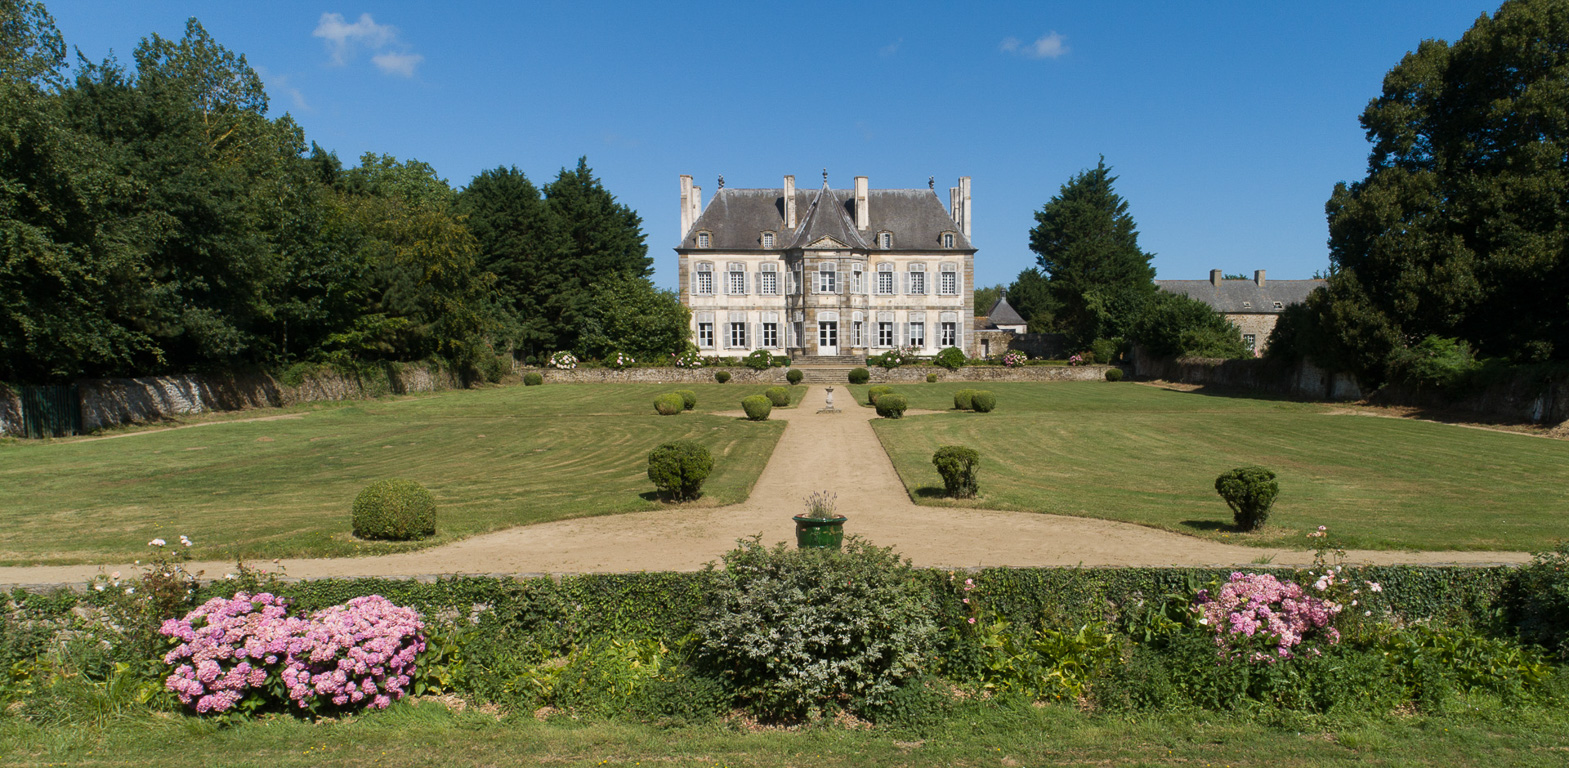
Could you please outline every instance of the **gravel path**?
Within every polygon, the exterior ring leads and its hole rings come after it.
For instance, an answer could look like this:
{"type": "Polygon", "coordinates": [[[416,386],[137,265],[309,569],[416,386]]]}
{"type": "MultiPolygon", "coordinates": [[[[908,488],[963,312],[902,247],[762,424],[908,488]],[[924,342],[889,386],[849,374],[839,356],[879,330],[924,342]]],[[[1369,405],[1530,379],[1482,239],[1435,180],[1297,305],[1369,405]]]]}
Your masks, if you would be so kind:
{"type": "MultiPolygon", "coordinates": [[[[1276,565],[1309,564],[1313,553],[1229,545],[1121,522],[1041,514],[918,506],[912,503],[869,423],[876,413],[858,406],[843,387],[835,394],[840,413],[822,414],[825,389],[813,385],[798,408],[773,410],[772,418],[789,424],[746,503],[707,509],[670,509],[559,521],[514,528],[416,552],[360,558],[282,560],[289,577],[422,576],[441,574],[571,573],[697,570],[733,546],[736,539],[761,533],[765,542],[793,540],[792,515],[802,512],[804,496],[823,489],[837,494],[838,511],[849,518],[846,531],[895,548],[921,567],[1087,565],[1136,566],[1229,566],[1251,564],[1266,556],[1276,565]]],[[[1369,564],[1518,563],[1529,561],[1529,553],[1349,551],[1348,562],[1369,564]]],[[[80,584],[101,571],[128,570],[131,566],[0,567],[0,585],[80,584]]],[[[209,577],[224,574],[232,562],[192,563],[209,577]]]]}

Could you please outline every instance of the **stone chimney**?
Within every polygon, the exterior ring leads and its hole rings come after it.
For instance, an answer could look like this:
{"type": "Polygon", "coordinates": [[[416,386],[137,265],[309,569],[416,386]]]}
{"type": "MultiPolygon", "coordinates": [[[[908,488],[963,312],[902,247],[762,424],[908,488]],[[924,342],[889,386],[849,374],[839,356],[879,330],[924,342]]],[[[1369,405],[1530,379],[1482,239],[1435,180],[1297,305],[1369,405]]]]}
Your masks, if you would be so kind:
{"type": "Polygon", "coordinates": [[[693,190],[692,175],[682,174],[680,178],[680,227],[681,239],[685,240],[693,222],[691,199],[693,190]]]}
{"type": "Polygon", "coordinates": [[[858,230],[866,230],[869,226],[868,187],[868,176],[856,176],[854,184],[856,225],[858,230]]]}
{"type": "Polygon", "coordinates": [[[966,239],[971,238],[971,193],[970,188],[971,180],[968,176],[959,178],[959,200],[962,219],[958,222],[966,239]]]}
{"type": "Polygon", "coordinates": [[[1266,282],[1265,270],[1256,270],[1254,274],[1254,280],[1257,286],[1264,287],[1266,282]]]}
{"type": "Polygon", "coordinates": [[[689,202],[690,206],[689,215],[689,225],[695,225],[703,210],[701,200],[701,187],[694,185],[691,189],[689,202]]]}
{"type": "Polygon", "coordinates": [[[1210,272],[1210,282],[1216,287],[1220,286],[1223,278],[1223,274],[1222,270],[1216,269],[1212,269],[1210,272]]]}
{"type": "Polygon", "coordinates": [[[785,228],[792,230],[797,226],[796,215],[795,180],[794,175],[785,175],[783,182],[783,199],[785,228]]]}

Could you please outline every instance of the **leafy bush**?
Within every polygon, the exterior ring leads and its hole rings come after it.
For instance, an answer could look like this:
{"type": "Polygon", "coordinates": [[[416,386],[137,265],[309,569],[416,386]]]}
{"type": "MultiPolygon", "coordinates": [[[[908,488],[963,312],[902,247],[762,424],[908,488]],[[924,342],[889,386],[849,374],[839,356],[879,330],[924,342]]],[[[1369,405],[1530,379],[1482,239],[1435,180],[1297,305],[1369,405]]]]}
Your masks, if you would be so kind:
{"type": "Polygon", "coordinates": [[[691,390],[676,390],[675,393],[681,396],[683,401],[683,409],[689,411],[694,409],[697,402],[697,397],[695,392],[691,390]]]}
{"type": "Polygon", "coordinates": [[[886,385],[877,385],[869,388],[867,392],[868,402],[875,406],[879,398],[883,395],[893,392],[893,388],[886,385]]]}
{"type": "Polygon", "coordinates": [[[1569,543],[1560,543],[1555,550],[1535,554],[1532,563],[1519,570],[1507,594],[1506,604],[1511,623],[1518,628],[1521,640],[1546,648],[1562,659],[1569,659],[1569,543]]]}
{"type": "Polygon", "coordinates": [[[679,392],[669,392],[658,395],[653,402],[656,412],[661,415],[675,415],[685,410],[685,398],[679,392]]]}
{"type": "Polygon", "coordinates": [[[956,347],[947,347],[940,351],[934,360],[935,364],[951,371],[957,370],[965,365],[966,361],[966,357],[962,350],[956,347]]]}
{"type": "Polygon", "coordinates": [[[766,420],[769,416],[773,406],[770,398],[762,395],[754,395],[742,399],[742,406],[748,419],[755,421],[766,420]]]}
{"type": "Polygon", "coordinates": [[[703,483],[713,468],[713,457],[706,447],[693,441],[680,440],[661,444],[649,453],[647,475],[665,499],[679,501],[698,498],[703,483]]]}
{"type": "Polygon", "coordinates": [[[938,380],[938,375],[935,373],[928,373],[926,376],[926,383],[936,383],[938,380]]]}
{"type": "Polygon", "coordinates": [[[890,350],[880,355],[868,358],[868,363],[876,365],[885,369],[896,369],[908,361],[906,357],[900,350],[890,350]]]}
{"type": "Polygon", "coordinates": [[[1111,363],[1118,355],[1121,349],[1122,339],[1097,338],[1090,344],[1090,350],[1097,361],[1104,363],[1111,363]]]}
{"type": "Polygon", "coordinates": [[[977,390],[971,389],[959,389],[954,394],[954,408],[957,410],[971,410],[973,406],[973,397],[977,390]]]}
{"type": "Polygon", "coordinates": [[[768,369],[772,365],[773,357],[771,353],[765,350],[758,350],[751,353],[744,358],[743,364],[752,369],[760,371],[768,369]]]}
{"type": "Polygon", "coordinates": [[[850,369],[848,376],[848,381],[850,384],[861,385],[865,384],[869,381],[870,375],[868,369],[861,367],[850,369]]]}
{"type": "Polygon", "coordinates": [[[1128,340],[1143,346],[1150,354],[1167,357],[1239,358],[1252,356],[1243,342],[1240,330],[1206,303],[1182,294],[1157,292],[1143,311],[1135,316],[1128,332],[1128,340]]]}
{"type": "Polygon", "coordinates": [[[554,352],[550,357],[547,364],[551,367],[566,370],[575,369],[579,362],[576,356],[569,352],[565,351],[554,352]]]}
{"type": "Polygon", "coordinates": [[[789,405],[791,396],[789,389],[785,387],[777,387],[769,387],[765,392],[764,395],[774,407],[785,407],[789,405]]]}
{"type": "Polygon", "coordinates": [[[996,404],[996,400],[995,396],[992,392],[984,390],[978,390],[973,393],[971,397],[971,405],[973,410],[980,413],[988,413],[994,410],[996,404]]]}
{"type": "Polygon", "coordinates": [[[1411,386],[1419,390],[1433,390],[1454,393],[1465,385],[1469,377],[1481,368],[1483,364],[1475,358],[1469,345],[1463,340],[1429,335],[1413,347],[1396,349],[1389,355],[1388,368],[1391,379],[1411,386]]]}
{"type": "Polygon", "coordinates": [[[970,498],[975,496],[978,491],[977,474],[979,459],[979,453],[973,449],[962,446],[942,446],[935,453],[932,460],[943,480],[947,494],[955,498],[970,498]]]}
{"type": "Polygon", "coordinates": [[[1105,380],[1109,382],[1117,382],[1123,379],[1124,373],[1122,369],[1118,368],[1109,368],[1104,372],[1105,380]]]}
{"type": "Polygon", "coordinates": [[[715,372],[714,377],[716,382],[722,384],[726,383],[731,380],[732,376],[729,371],[720,370],[715,372]]]}
{"type": "Polygon", "coordinates": [[[792,369],[787,372],[786,376],[787,382],[791,385],[799,384],[804,379],[804,373],[798,369],[792,369]]]}
{"type": "Polygon", "coordinates": [[[524,375],[523,382],[526,386],[537,386],[543,384],[543,378],[541,374],[537,372],[529,372],[524,375]]]}
{"type": "Polygon", "coordinates": [[[639,687],[631,697],[628,709],[633,716],[656,725],[678,727],[702,724],[718,719],[729,711],[734,696],[723,680],[698,673],[694,670],[678,668],[674,670],[661,670],[659,674],[639,687]]]}
{"type": "Polygon", "coordinates": [[[353,503],[352,512],[353,531],[355,536],[366,539],[408,540],[424,538],[435,533],[436,515],[436,502],[430,492],[417,482],[405,479],[389,479],[370,484],[360,492],[353,503]]]}
{"type": "Polygon", "coordinates": [[[584,645],[573,649],[562,659],[551,659],[529,670],[524,676],[537,687],[538,701],[554,707],[606,717],[619,714],[629,709],[643,688],[656,680],[668,654],[668,648],[657,640],[649,638],[624,639],[609,635],[601,635],[591,639],[584,645]]]}
{"type": "MultiPolygon", "coordinates": [[[[1296,582],[1278,580],[1271,574],[1248,574],[1237,572],[1226,583],[1212,589],[1200,590],[1194,602],[1194,609],[1203,616],[1201,622],[1214,633],[1216,645],[1225,651],[1228,658],[1270,663],[1294,657],[1296,645],[1322,637],[1330,644],[1339,643],[1341,633],[1330,624],[1343,607],[1306,593],[1296,582]]],[[[1321,592],[1327,588],[1327,580],[1334,578],[1334,571],[1327,571],[1316,585],[1321,592]]]]}
{"type": "Polygon", "coordinates": [[[758,715],[778,719],[812,718],[840,705],[865,710],[885,705],[904,682],[919,675],[933,651],[936,633],[929,593],[912,567],[889,548],[877,548],[852,535],[841,550],[799,550],[781,543],[768,549],[754,536],[723,556],[723,570],[712,571],[713,589],[709,613],[695,628],[701,653],[710,668],[727,678],[741,699],[758,715]]]}
{"type": "Polygon", "coordinates": [[[902,417],[907,408],[907,402],[905,396],[890,392],[878,397],[876,403],[876,411],[878,415],[885,418],[898,419],[902,417]]]}
{"type": "Polygon", "coordinates": [[[1264,524],[1279,491],[1275,473],[1262,467],[1250,466],[1233,469],[1221,475],[1215,480],[1215,488],[1233,511],[1235,523],[1240,530],[1247,531],[1256,530],[1264,524]]]}

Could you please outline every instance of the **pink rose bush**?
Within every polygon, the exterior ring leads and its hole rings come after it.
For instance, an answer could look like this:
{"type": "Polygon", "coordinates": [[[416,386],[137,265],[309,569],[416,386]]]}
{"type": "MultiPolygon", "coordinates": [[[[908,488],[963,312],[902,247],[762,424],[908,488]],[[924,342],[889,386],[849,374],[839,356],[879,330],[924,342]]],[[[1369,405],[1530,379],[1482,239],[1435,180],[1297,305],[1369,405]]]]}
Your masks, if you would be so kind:
{"type": "Polygon", "coordinates": [[[239,592],[232,598],[213,598],[181,618],[164,621],[159,632],[177,644],[163,659],[173,670],[164,685],[200,713],[223,713],[244,702],[260,703],[270,693],[301,708],[364,706],[384,708],[407,693],[419,654],[425,647],[419,613],[373,594],[319,611],[308,618],[288,615],[286,600],[268,593],[250,594],[239,592]]]}
{"type": "MultiPolygon", "coordinates": [[[[1216,633],[1215,642],[1225,656],[1232,658],[1246,657],[1251,661],[1271,662],[1294,657],[1293,649],[1309,638],[1324,637],[1331,645],[1340,641],[1340,632],[1330,625],[1343,608],[1336,603],[1311,595],[1295,582],[1281,582],[1272,575],[1234,572],[1228,581],[1212,594],[1210,590],[1201,590],[1195,598],[1194,609],[1200,616],[1199,621],[1216,633]],[[1260,639],[1271,652],[1248,651],[1255,638],[1260,639]]],[[[1315,590],[1322,592],[1331,587],[1336,573],[1330,570],[1314,584],[1315,590]]]]}

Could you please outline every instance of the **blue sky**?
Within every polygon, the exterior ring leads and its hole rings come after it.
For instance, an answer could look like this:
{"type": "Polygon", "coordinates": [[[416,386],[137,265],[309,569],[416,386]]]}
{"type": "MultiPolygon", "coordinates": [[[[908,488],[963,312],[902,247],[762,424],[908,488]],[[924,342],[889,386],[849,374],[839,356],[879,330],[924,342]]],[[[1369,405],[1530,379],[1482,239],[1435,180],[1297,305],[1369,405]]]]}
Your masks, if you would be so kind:
{"type": "Polygon", "coordinates": [[[873,187],[921,188],[935,175],[941,200],[959,175],[972,176],[978,283],[1007,282],[1035,261],[1027,243],[1034,213],[1074,174],[1106,156],[1161,278],[1201,278],[1213,267],[1236,273],[1266,268],[1271,278],[1305,278],[1328,266],[1323,205],[1336,182],[1363,176],[1368,146],[1356,119],[1392,65],[1425,38],[1455,39],[1496,3],[1460,0],[1369,2],[672,3],[380,2],[46,2],[67,42],[95,60],[113,50],[123,62],[149,32],[178,39],[187,17],[196,16],[219,42],[248,58],[267,83],[274,115],[290,112],[312,139],[351,163],[366,150],[426,161],[457,187],[483,169],[513,164],[541,184],[582,155],[618,198],[642,214],[659,284],[674,285],[679,173],[693,174],[710,200],[719,174],[730,187],[777,187],[785,173],[814,185],[825,166],[836,188],[867,174],[873,187]]]}

